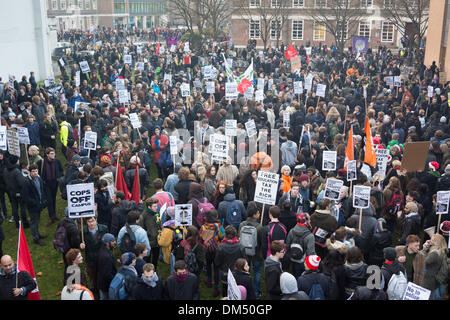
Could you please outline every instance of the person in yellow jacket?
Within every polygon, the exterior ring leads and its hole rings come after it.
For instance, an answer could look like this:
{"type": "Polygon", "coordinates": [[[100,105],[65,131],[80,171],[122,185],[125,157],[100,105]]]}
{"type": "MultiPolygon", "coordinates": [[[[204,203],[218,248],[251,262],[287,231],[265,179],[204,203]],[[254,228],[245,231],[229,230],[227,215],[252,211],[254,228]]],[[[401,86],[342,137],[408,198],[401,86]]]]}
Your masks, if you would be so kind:
{"type": "Polygon", "coordinates": [[[61,150],[64,155],[66,155],[67,145],[69,140],[73,138],[73,134],[72,127],[70,123],[66,121],[67,119],[65,115],[62,115],[60,119],[61,123],[59,124],[60,128],[60,134],[61,150]]]}

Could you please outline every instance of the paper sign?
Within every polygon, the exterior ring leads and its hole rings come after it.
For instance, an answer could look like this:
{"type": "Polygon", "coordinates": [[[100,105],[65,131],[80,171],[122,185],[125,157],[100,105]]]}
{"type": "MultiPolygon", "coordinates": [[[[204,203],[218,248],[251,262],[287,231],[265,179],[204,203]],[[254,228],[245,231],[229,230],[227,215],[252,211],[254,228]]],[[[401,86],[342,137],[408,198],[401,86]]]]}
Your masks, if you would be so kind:
{"type": "Polygon", "coordinates": [[[119,97],[119,103],[127,104],[129,101],[128,91],[126,90],[120,90],[118,91],[119,97]]]}
{"type": "Polygon", "coordinates": [[[123,79],[117,78],[115,82],[116,90],[126,90],[125,85],[125,79],[123,79]]]}
{"type": "Polygon", "coordinates": [[[252,119],[245,123],[245,125],[248,137],[250,138],[257,135],[256,125],[254,120],[252,119]]]}
{"type": "Polygon", "coordinates": [[[306,55],[309,56],[310,56],[312,52],[312,48],[310,47],[305,47],[306,55]]]}
{"type": "Polygon", "coordinates": [[[371,187],[369,186],[354,186],[353,199],[353,207],[356,208],[364,209],[369,207],[370,201],[370,195],[371,187]]]}
{"type": "Polygon", "coordinates": [[[237,84],[232,82],[227,82],[225,85],[225,95],[227,100],[232,100],[237,98],[238,97],[237,84]]]}
{"type": "Polygon", "coordinates": [[[427,89],[427,93],[428,97],[432,98],[433,96],[434,91],[434,87],[432,86],[428,86],[427,89]]]}
{"type": "Polygon", "coordinates": [[[138,54],[142,54],[142,47],[138,46],[136,49],[136,53],[138,54]]]}
{"type": "Polygon", "coordinates": [[[336,170],[337,154],[337,152],[335,151],[323,151],[322,170],[327,171],[332,171],[336,170]]]}
{"type": "Polygon", "coordinates": [[[394,86],[399,87],[401,86],[402,81],[401,76],[394,76],[393,82],[394,80],[394,86]]]}
{"type": "Polygon", "coordinates": [[[176,155],[178,153],[177,138],[176,136],[169,136],[170,144],[170,154],[172,155],[176,155]]]}
{"type": "Polygon", "coordinates": [[[210,81],[206,82],[206,90],[207,94],[214,94],[215,92],[215,82],[213,81],[210,81]]]}
{"type": "Polygon", "coordinates": [[[389,76],[387,77],[386,78],[386,85],[389,86],[394,85],[394,80],[393,76],[389,76]]]}
{"type": "Polygon", "coordinates": [[[171,87],[172,83],[172,75],[170,74],[164,74],[164,83],[167,79],[169,82],[171,87]]]}
{"type": "Polygon", "coordinates": [[[182,84],[181,84],[180,88],[182,96],[182,97],[186,97],[190,96],[190,85],[188,83],[184,83],[182,84]]]}
{"type": "Polygon", "coordinates": [[[227,282],[227,294],[228,300],[240,300],[242,299],[240,290],[239,289],[235,279],[230,269],[228,269],[227,282]]]}
{"type": "Polygon", "coordinates": [[[340,197],[340,192],[342,187],[344,183],[342,180],[328,178],[326,182],[325,193],[324,198],[332,200],[338,201],[340,197]]]}
{"type": "Polygon", "coordinates": [[[81,75],[80,71],[76,71],[75,76],[75,84],[77,87],[80,86],[81,82],[81,75]]]}
{"type": "Polygon", "coordinates": [[[10,154],[17,155],[15,156],[20,157],[20,145],[18,132],[14,130],[9,129],[8,131],[7,129],[7,148],[10,154]]]}
{"type": "Polygon", "coordinates": [[[325,98],[323,97],[325,97],[326,89],[326,85],[321,84],[317,84],[316,93],[317,96],[325,98]]]}
{"type": "Polygon", "coordinates": [[[8,80],[9,85],[9,89],[10,89],[14,90],[14,83],[15,77],[11,75],[9,75],[9,82],[8,80]]]}
{"type": "Polygon", "coordinates": [[[283,113],[283,127],[289,129],[290,125],[290,112],[288,110],[284,110],[283,113]]]}
{"type": "Polygon", "coordinates": [[[7,127],[5,126],[0,126],[0,149],[3,150],[7,150],[7,127]]]}
{"type": "Polygon", "coordinates": [[[247,100],[252,100],[253,98],[254,91],[254,87],[252,86],[251,86],[245,91],[244,96],[247,100]]]}
{"type": "Polygon", "coordinates": [[[128,53],[129,48],[125,46],[123,51],[124,55],[127,55],[128,53]]]}
{"type": "Polygon", "coordinates": [[[124,63],[127,64],[131,64],[132,62],[132,56],[130,55],[124,55],[124,63]]]}
{"type": "Polygon", "coordinates": [[[347,163],[347,181],[353,181],[357,179],[357,162],[356,160],[352,160],[347,163]]]}
{"type": "Polygon", "coordinates": [[[197,79],[193,81],[194,87],[197,88],[201,89],[202,88],[202,84],[200,80],[197,79]]]}
{"type": "Polygon", "coordinates": [[[263,91],[265,84],[265,79],[263,78],[258,78],[257,81],[257,89],[262,89],[263,91]]]}
{"type": "Polygon", "coordinates": [[[65,66],[64,60],[65,59],[61,58],[59,60],[60,65],[63,67],[65,66]]]}
{"type": "Polygon", "coordinates": [[[429,300],[431,293],[431,291],[415,284],[409,281],[404,294],[402,300],[429,300]]]}
{"type": "Polygon", "coordinates": [[[175,226],[188,226],[192,225],[192,217],[193,219],[192,212],[192,204],[178,204],[180,205],[175,205],[175,226]]]}
{"type": "Polygon", "coordinates": [[[302,81],[294,81],[294,94],[302,94],[303,92],[303,88],[302,81]]]}
{"type": "Polygon", "coordinates": [[[226,162],[228,156],[229,140],[227,136],[220,134],[215,134],[210,136],[210,148],[212,156],[211,158],[213,161],[222,162],[226,162]]]}
{"type": "Polygon", "coordinates": [[[226,119],[225,122],[225,135],[228,136],[237,136],[237,120],[230,119],[226,119]]]}
{"type": "Polygon", "coordinates": [[[375,173],[383,177],[385,177],[386,173],[386,171],[389,155],[389,150],[387,149],[380,149],[376,148],[375,150],[377,161],[378,169],[379,170],[375,173]]]}
{"type": "Polygon", "coordinates": [[[95,216],[95,210],[94,187],[94,183],[83,183],[79,184],[69,184],[66,186],[67,194],[68,206],[69,214],[69,218],[82,218],[95,216]]]}
{"type": "Polygon", "coordinates": [[[301,70],[301,60],[300,56],[296,55],[290,59],[291,67],[291,72],[293,73],[297,72],[301,70]]]}
{"type": "Polygon", "coordinates": [[[255,192],[254,201],[269,205],[275,205],[276,201],[277,194],[279,181],[279,175],[275,173],[268,172],[259,170],[258,175],[257,179],[255,192]]]}
{"type": "Polygon", "coordinates": [[[308,90],[312,90],[313,77],[310,73],[305,79],[305,89],[308,90]]]}
{"type": "Polygon", "coordinates": [[[175,45],[171,45],[170,50],[170,52],[175,52],[176,48],[176,46],[175,45]]]}
{"type": "Polygon", "coordinates": [[[90,68],[89,65],[87,61],[81,61],[79,64],[81,70],[85,75],[85,73],[89,73],[90,72],[90,68]]]}
{"type": "Polygon", "coordinates": [[[189,46],[189,42],[186,42],[184,46],[184,52],[189,52],[190,50],[189,46]]]}
{"type": "Polygon", "coordinates": [[[17,130],[19,138],[19,142],[23,144],[29,145],[30,143],[29,135],[28,130],[26,127],[17,127],[17,130]]]}
{"type": "Polygon", "coordinates": [[[268,90],[271,90],[273,85],[274,80],[271,78],[269,79],[268,80],[268,90]]]}
{"type": "Polygon", "coordinates": [[[130,121],[134,129],[138,129],[141,128],[142,125],[141,124],[138,114],[137,114],[133,112],[129,114],[130,121]]]}
{"type": "Polygon", "coordinates": [[[85,135],[83,148],[89,150],[96,150],[97,140],[97,132],[86,132],[85,135]]]}
{"type": "Polygon", "coordinates": [[[137,62],[136,67],[137,69],[143,71],[145,68],[145,63],[143,62],[137,62]]]}
{"type": "Polygon", "coordinates": [[[256,89],[255,96],[255,101],[263,101],[264,99],[264,93],[262,89],[258,89],[257,91],[256,89]]]}
{"type": "Polygon", "coordinates": [[[450,191],[439,191],[437,192],[436,203],[436,214],[448,214],[449,210],[450,191]]]}

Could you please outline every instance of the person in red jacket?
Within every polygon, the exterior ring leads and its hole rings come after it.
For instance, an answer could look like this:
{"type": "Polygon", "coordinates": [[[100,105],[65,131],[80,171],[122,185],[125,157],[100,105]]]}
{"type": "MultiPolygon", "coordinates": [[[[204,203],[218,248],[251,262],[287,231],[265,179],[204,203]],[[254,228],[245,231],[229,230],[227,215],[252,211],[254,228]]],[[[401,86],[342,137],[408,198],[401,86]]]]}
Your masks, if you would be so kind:
{"type": "Polygon", "coordinates": [[[158,171],[158,177],[162,179],[164,178],[164,174],[163,169],[158,163],[159,158],[163,149],[168,145],[168,138],[165,134],[161,133],[161,128],[157,125],[154,130],[154,134],[151,138],[151,147],[154,153],[154,161],[158,171]]]}

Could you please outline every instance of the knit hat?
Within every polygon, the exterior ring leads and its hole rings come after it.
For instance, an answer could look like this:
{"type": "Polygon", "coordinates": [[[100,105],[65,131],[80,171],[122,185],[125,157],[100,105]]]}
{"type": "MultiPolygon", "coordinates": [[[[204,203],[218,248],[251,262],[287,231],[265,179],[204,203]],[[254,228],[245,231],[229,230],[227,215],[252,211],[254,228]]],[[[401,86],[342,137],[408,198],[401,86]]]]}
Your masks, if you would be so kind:
{"type": "Polygon", "coordinates": [[[321,260],[319,256],[315,255],[310,255],[306,257],[305,262],[307,268],[311,270],[317,270],[319,266],[321,260]]]}
{"type": "Polygon", "coordinates": [[[101,164],[105,166],[109,166],[111,163],[111,161],[109,157],[105,155],[101,157],[101,164]]]}
{"type": "Polygon", "coordinates": [[[115,239],[114,235],[110,234],[111,233],[107,233],[103,235],[102,239],[101,239],[104,244],[110,243],[114,241],[115,241],[115,239]]]}
{"type": "Polygon", "coordinates": [[[381,232],[386,231],[386,220],[383,218],[379,218],[377,221],[377,226],[376,224],[375,232],[377,233],[381,232]]]}
{"type": "Polygon", "coordinates": [[[396,252],[394,248],[392,247],[387,247],[383,249],[383,251],[384,259],[388,261],[394,261],[396,258],[396,252]]]}
{"type": "Polygon", "coordinates": [[[438,163],[434,161],[433,161],[429,163],[429,169],[433,171],[437,171],[435,170],[439,169],[439,163],[438,163]]]}
{"type": "Polygon", "coordinates": [[[241,294],[241,300],[246,300],[247,296],[247,291],[245,287],[241,285],[239,285],[237,286],[241,294]]]}
{"type": "Polygon", "coordinates": [[[283,294],[290,294],[298,292],[297,280],[296,279],[293,275],[287,272],[283,272],[280,277],[280,287],[283,294]]]}
{"type": "Polygon", "coordinates": [[[129,266],[135,258],[135,255],[131,252],[127,252],[121,255],[120,262],[125,266],[129,266]]]}
{"type": "Polygon", "coordinates": [[[72,157],[72,162],[77,161],[81,161],[81,157],[77,154],[72,157]]]}
{"type": "Polygon", "coordinates": [[[444,236],[448,236],[449,235],[450,227],[450,221],[445,221],[440,224],[440,229],[442,232],[444,236]]]}
{"type": "Polygon", "coordinates": [[[299,178],[299,182],[302,183],[300,182],[307,181],[307,183],[309,179],[307,175],[306,174],[302,174],[299,178]]]}
{"type": "Polygon", "coordinates": [[[373,143],[376,145],[380,145],[380,139],[376,137],[373,138],[373,143]]]}
{"type": "Polygon", "coordinates": [[[297,221],[298,223],[303,224],[309,223],[309,218],[307,213],[297,213],[296,215],[297,221]]]}

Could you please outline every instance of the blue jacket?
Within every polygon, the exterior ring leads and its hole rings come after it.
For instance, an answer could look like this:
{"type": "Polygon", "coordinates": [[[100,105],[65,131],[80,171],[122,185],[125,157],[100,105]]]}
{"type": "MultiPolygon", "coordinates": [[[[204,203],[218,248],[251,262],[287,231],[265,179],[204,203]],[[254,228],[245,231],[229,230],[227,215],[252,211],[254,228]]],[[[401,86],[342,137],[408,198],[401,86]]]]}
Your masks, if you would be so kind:
{"type": "Polygon", "coordinates": [[[302,212],[309,212],[310,206],[309,198],[310,192],[309,188],[305,188],[301,187],[299,190],[299,193],[302,197],[303,201],[301,207],[302,205],[302,212]]]}
{"type": "Polygon", "coordinates": [[[28,129],[28,132],[30,140],[30,145],[40,146],[40,136],[39,125],[38,123],[34,121],[33,123],[27,122],[26,123],[24,126],[25,127],[28,129]]]}
{"type": "MultiPolygon", "coordinates": [[[[143,228],[138,225],[134,224],[131,224],[130,227],[134,234],[136,239],[136,244],[140,243],[144,243],[146,246],[148,251],[148,255],[150,253],[151,249],[147,233],[143,228]]],[[[126,226],[123,226],[120,230],[118,236],[117,241],[117,245],[119,248],[123,237],[126,232],[126,226]]]]}

